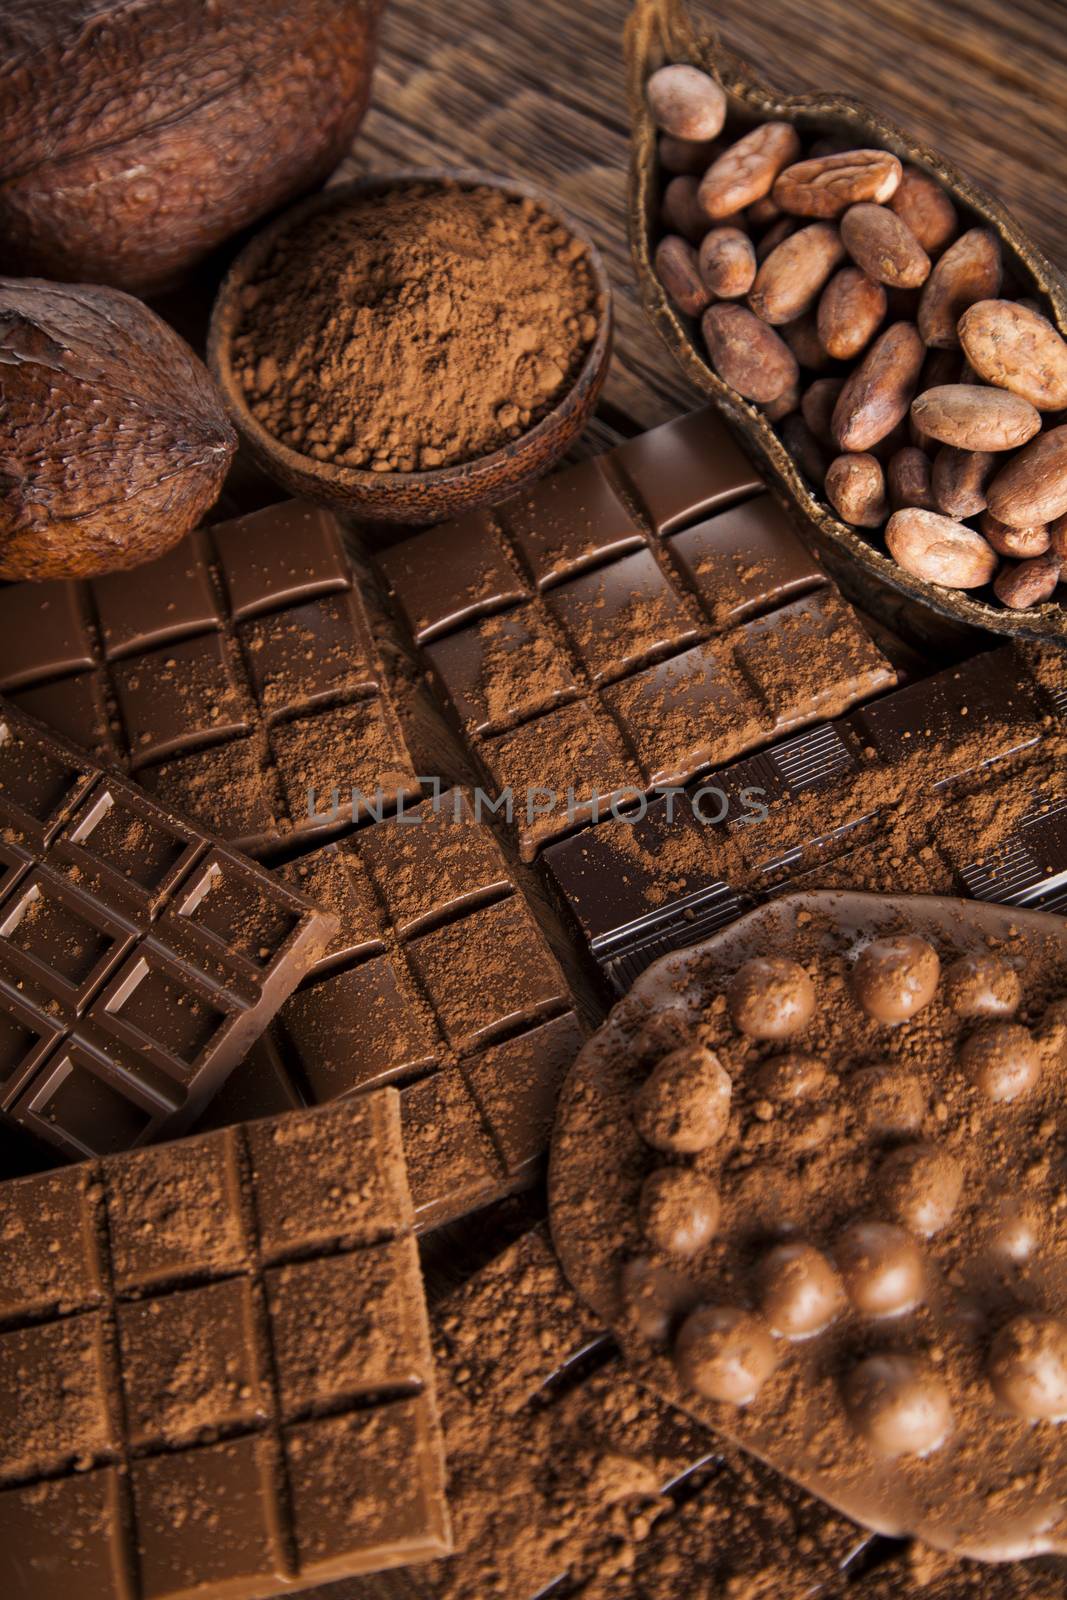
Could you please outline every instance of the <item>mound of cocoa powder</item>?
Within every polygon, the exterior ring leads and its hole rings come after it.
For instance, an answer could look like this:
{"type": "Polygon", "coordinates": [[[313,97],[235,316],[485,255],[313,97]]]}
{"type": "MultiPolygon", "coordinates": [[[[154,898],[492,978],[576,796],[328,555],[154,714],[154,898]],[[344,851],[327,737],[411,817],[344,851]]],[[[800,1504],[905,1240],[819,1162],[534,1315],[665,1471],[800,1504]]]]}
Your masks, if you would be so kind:
{"type": "Polygon", "coordinates": [[[279,441],[318,460],[379,472],[431,469],[472,460],[498,449],[534,425],[566,394],[596,334],[601,308],[586,246],[531,198],[514,198],[495,188],[426,182],[356,199],[318,214],[282,235],[245,291],[233,345],[233,365],[252,414],[279,441]]]}

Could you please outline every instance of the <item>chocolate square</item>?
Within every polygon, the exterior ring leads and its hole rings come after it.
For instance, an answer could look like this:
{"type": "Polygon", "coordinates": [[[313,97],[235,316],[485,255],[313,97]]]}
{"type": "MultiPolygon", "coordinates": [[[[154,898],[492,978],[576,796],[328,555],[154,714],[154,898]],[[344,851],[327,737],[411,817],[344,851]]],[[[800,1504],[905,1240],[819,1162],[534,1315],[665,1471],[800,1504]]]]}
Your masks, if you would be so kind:
{"type": "Polygon", "coordinates": [[[833,589],[824,588],[741,627],[735,642],[736,657],[758,693],[772,719],[768,732],[783,732],[817,716],[833,718],[857,700],[893,686],[896,677],[847,604],[833,589]]]}
{"type": "Polygon", "coordinates": [[[569,636],[578,655],[595,681],[618,677],[623,672],[698,637],[700,630],[688,601],[672,589],[651,552],[647,548],[559,586],[548,595],[548,605],[569,636]]]}
{"type": "Polygon", "coordinates": [[[164,806],[171,807],[194,820],[201,827],[243,849],[258,853],[275,844],[284,830],[286,811],[278,775],[268,757],[265,741],[259,735],[238,739],[205,751],[180,756],[138,772],[138,782],[164,806]]]}
{"type": "MultiPolygon", "coordinates": [[[[319,974],[342,963],[383,949],[383,914],[364,866],[351,849],[331,844],[278,870],[280,875],[302,895],[339,918],[338,932],[312,970],[319,974]]],[[[384,821],[363,836],[371,840],[380,829],[387,830],[393,827],[392,821],[384,821]]]]}
{"type": "Polygon", "coordinates": [[[462,1068],[503,1157],[509,1177],[518,1178],[544,1155],[552,1127],[559,1090],[583,1042],[582,1030],[573,1014],[568,1014],[491,1048],[464,1063],[462,1068]]]}
{"type": "Polygon", "coordinates": [[[511,1186],[500,1157],[491,1140],[479,1105],[458,1068],[450,1066],[400,1091],[405,1150],[417,1228],[429,1229],[472,1211],[504,1194],[511,1186]]]}
{"type": "Polygon", "coordinates": [[[630,440],[615,451],[612,460],[636,493],[656,531],[661,535],[764,488],[761,478],[734,441],[732,434],[711,405],[630,440]]]}
{"type": "Polygon", "coordinates": [[[109,779],[97,785],[64,828],[51,853],[50,864],[67,872],[75,884],[89,884],[100,896],[114,895],[120,905],[130,901],[133,916],[154,910],[188,870],[204,847],[202,838],[177,818],[168,818],[133,786],[109,779]]]}
{"type": "Polygon", "coordinates": [[[95,1600],[129,1600],[130,1592],[121,1506],[124,1492],[119,1471],[111,1467],[70,1478],[34,1483],[0,1493],[0,1592],[33,1600],[71,1600],[75,1596],[95,1600]]]}
{"type": "Polygon", "coordinates": [[[398,724],[383,699],[375,697],[349,705],[306,715],[272,729],[271,745],[294,831],[310,831],[323,826],[321,818],[333,810],[333,793],[337,791],[341,825],[357,820],[370,810],[391,809],[401,797],[414,798],[419,790],[398,724]],[[318,816],[311,814],[312,801],[318,816]]]}
{"type": "Polygon", "coordinates": [[[508,559],[490,513],[479,509],[453,522],[432,528],[389,549],[380,556],[379,563],[390,590],[414,638],[421,643],[450,630],[477,615],[496,610],[522,599],[526,590],[508,559]]]}
{"type": "Polygon", "coordinates": [[[110,1154],[147,1141],[176,1109],[176,1098],[159,1094],[141,1060],[124,1058],[125,1072],[117,1072],[106,1050],[98,1051],[66,1038],[29,1082],[18,1084],[17,1098],[9,1099],[7,1113],[11,1120],[60,1150],[68,1159],[110,1154]]]}
{"type": "Polygon", "coordinates": [[[93,1306],[102,1298],[103,1282],[96,1239],[94,1210],[86,1192],[88,1185],[85,1172],[77,1168],[45,1173],[29,1179],[17,1197],[8,1184],[0,1186],[0,1244],[5,1268],[0,1278],[0,1321],[61,1308],[65,1311],[93,1306]]]}
{"type": "Polygon", "coordinates": [[[360,835],[354,847],[375,884],[399,934],[405,935],[450,918],[511,887],[511,879],[503,855],[488,827],[475,820],[470,803],[460,789],[443,792],[436,804],[426,801],[403,819],[389,819],[360,835]]]}
{"type": "Polygon", "coordinates": [[[319,1103],[431,1067],[440,1049],[429,1016],[397,959],[384,954],[294,995],[281,1010],[278,1024],[295,1049],[313,1101],[319,1103]]]}
{"type": "Polygon", "coordinates": [[[101,670],[93,669],[62,680],[41,684],[10,692],[8,698],[18,709],[89,752],[99,760],[110,762],[121,758],[122,751],[108,704],[106,680],[101,670]]]}
{"type": "Polygon", "coordinates": [[[798,537],[791,520],[774,497],[762,493],[673,537],[668,544],[670,554],[699,596],[716,628],[731,626],[756,613],[826,582],[825,574],[798,537]]]}
{"type": "Polygon", "coordinates": [[[351,593],[346,591],[253,619],[239,628],[238,634],[252,684],[262,709],[271,720],[300,708],[375,689],[378,681],[369,658],[360,651],[360,624],[351,593]]]}
{"type": "Polygon", "coordinates": [[[207,548],[203,535],[195,533],[161,557],[126,572],[118,572],[94,580],[90,586],[107,660],[112,661],[197,634],[219,629],[222,620],[216,596],[206,568],[207,548]]]}
{"type": "Polygon", "coordinates": [[[241,1213],[237,1145],[228,1131],[130,1154],[106,1167],[106,1197],[112,1268],[116,1290],[123,1292],[187,1278],[215,1277],[241,1270],[249,1260],[249,1248],[241,1213]]]}
{"type": "Polygon", "coordinates": [[[306,502],[294,501],[278,504],[214,528],[211,532],[234,617],[242,619],[344,589],[350,583],[349,571],[331,514],[306,502]]]}
{"type": "Polygon", "coordinates": [[[542,711],[577,693],[577,687],[565,655],[533,607],[527,607],[473,623],[427,646],[426,657],[441,682],[443,693],[461,723],[479,735],[497,730],[542,711]]]}
{"type": "Polygon", "coordinates": [[[180,1084],[188,1084],[208,1065],[222,1035],[236,1026],[235,982],[231,971],[225,990],[212,990],[153,941],[145,940],[121,967],[91,1007],[89,1017],[102,1033],[121,1042],[163,1073],[171,1076],[180,1084]]]}
{"type": "Polygon", "coordinates": [[[39,732],[19,717],[6,716],[0,707],[0,823],[4,823],[7,840],[18,835],[38,847],[46,845],[95,780],[96,773],[89,761],[82,761],[71,751],[57,747],[47,734],[39,732]]]}
{"type": "Polygon", "coordinates": [[[42,868],[35,868],[21,880],[0,908],[0,953],[6,965],[25,975],[44,994],[80,1012],[134,940],[132,927],[107,912],[101,905],[42,868]]]}
{"type": "Polygon", "coordinates": [[[682,782],[704,767],[726,759],[757,743],[767,724],[766,714],[734,663],[729,649],[716,641],[671,658],[604,690],[604,704],[612,711],[637,754],[647,784],[660,785],[682,782]]]}
{"type": "Polygon", "coordinates": [[[60,580],[0,587],[0,636],[6,641],[0,677],[0,691],[7,692],[48,678],[65,676],[91,668],[94,660],[91,636],[87,626],[80,585],[70,581],[60,580]]]}
{"type": "Polygon", "coordinates": [[[544,588],[595,562],[643,544],[643,534],[606,476],[599,460],[592,459],[550,476],[503,505],[499,514],[539,586],[544,588]]]}
{"type": "Polygon", "coordinates": [[[6,1419],[0,1442],[0,1478],[18,1478],[48,1474],[113,1448],[116,1441],[107,1393],[106,1356],[103,1321],[100,1312],[88,1312],[70,1318],[0,1334],[0,1412],[6,1419]]]}
{"type": "Polygon", "coordinates": [[[237,955],[261,973],[276,965],[301,926],[303,901],[285,896],[278,886],[264,884],[261,875],[228,850],[215,847],[191,870],[175,895],[160,925],[165,936],[180,940],[185,930],[193,930],[210,958],[227,962],[237,955]]]}
{"type": "Polygon", "coordinates": [[[123,722],[135,736],[129,754],[134,769],[191,746],[221,742],[248,730],[251,720],[251,707],[240,685],[224,638],[209,633],[116,663],[114,670],[115,689],[123,722]]]}

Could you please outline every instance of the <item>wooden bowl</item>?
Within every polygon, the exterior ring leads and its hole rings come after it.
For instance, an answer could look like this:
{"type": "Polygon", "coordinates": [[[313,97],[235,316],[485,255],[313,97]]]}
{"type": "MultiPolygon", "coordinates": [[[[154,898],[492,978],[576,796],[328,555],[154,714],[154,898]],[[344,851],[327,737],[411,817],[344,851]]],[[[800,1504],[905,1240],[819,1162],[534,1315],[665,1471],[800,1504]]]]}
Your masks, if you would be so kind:
{"type": "Polygon", "coordinates": [[[880,534],[867,535],[842,521],[810,484],[763,413],[722,381],[707,361],[695,322],[682,316],[668,299],[654,270],[653,255],[659,231],[659,171],[656,131],[647,107],[644,86],[649,75],[664,62],[691,62],[711,74],[727,94],[731,114],[750,125],[770,119],[790,122],[806,133],[844,134],[856,147],[882,146],[937,179],[966,217],[993,230],[1002,241],[1006,269],[1041,300],[1044,312],[1067,338],[1067,291],[1062,278],[1005,208],[956,171],[948,162],[857,102],[834,95],[785,97],[762,82],[750,66],[722,48],[714,37],[696,35],[682,0],[636,0],[627,28],[627,72],[633,135],[629,213],[632,253],[645,312],[696,389],[712,400],[738,430],[749,454],[802,515],[841,586],[876,612],[929,609],[965,628],[1067,642],[1067,604],[1058,599],[1022,612],[1002,607],[987,588],[976,593],[945,589],[906,573],[887,552],[880,534]]]}
{"type": "Polygon", "coordinates": [[[264,470],[291,493],[333,506],[369,521],[432,523],[480,504],[502,500],[549,470],[578,439],[595,405],[609,365],[612,331],[610,287],[602,259],[586,233],[535,190],[515,180],[464,170],[438,169],[378,175],[331,188],[295,206],[256,236],[236,259],[220,289],[213,310],[208,339],[208,363],[222,389],[233,420],[264,470]],[[436,469],[406,473],[379,473],[317,460],[286,446],[269,433],[251,413],[231,366],[232,337],[239,318],[242,287],[254,276],[280,236],[298,228],[309,218],[367,196],[431,182],[497,189],[511,198],[531,198],[585,244],[598,296],[598,330],[572,385],[555,407],[523,435],[482,457],[436,469]]]}

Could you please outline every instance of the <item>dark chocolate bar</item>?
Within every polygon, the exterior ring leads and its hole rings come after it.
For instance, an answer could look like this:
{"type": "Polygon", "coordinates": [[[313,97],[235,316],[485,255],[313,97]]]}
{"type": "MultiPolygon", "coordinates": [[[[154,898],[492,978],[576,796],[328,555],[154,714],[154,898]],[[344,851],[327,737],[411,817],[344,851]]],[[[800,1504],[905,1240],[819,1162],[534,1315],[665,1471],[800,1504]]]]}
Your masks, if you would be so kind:
{"type": "Polygon", "coordinates": [[[341,927],[300,990],[283,1007],[274,1026],[206,1112],[210,1127],[299,1105],[327,1102],[390,1081],[399,1085],[409,1172],[419,1228],[438,1224],[533,1182],[546,1148],[559,1086],[584,1037],[561,972],[515,881],[493,833],[461,790],[453,790],[287,866],[283,876],[304,894],[335,913],[341,927]]]}
{"type": "Polygon", "coordinates": [[[973,658],[710,775],[682,795],[661,798],[628,820],[610,819],[548,849],[542,860],[559,898],[608,979],[622,993],[653,959],[701,940],[768,896],[793,888],[844,887],[955,894],[1038,909],[1067,911],[1067,657],[1049,652],[1037,659],[1024,648],[1005,648],[973,658]]]}
{"type": "Polygon", "coordinates": [[[524,860],[620,795],[680,781],[815,720],[832,716],[895,682],[893,671],[710,409],[678,420],[546,480],[503,506],[428,530],[384,553],[380,564],[401,613],[484,779],[498,799],[509,796],[524,860]]]}
{"type": "Polygon", "coordinates": [[[350,829],[371,807],[389,809],[418,790],[397,717],[385,693],[366,616],[334,517],[322,510],[294,500],[195,534],[157,561],[90,582],[22,583],[0,589],[0,691],[50,727],[135,777],[146,789],[240,848],[260,856],[299,839],[319,839],[350,829]]]}
{"type": "Polygon", "coordinates": [[[0,1113],[70,1158],[110,1153],[180,1131],[192,1122],[319,957],[337,922],[267,871],[232,851],[0,700],[0,1113]]]}
{"type": "Polygon", "coordinates": [[[6,1421],[0,1453],[0,1592],[14,1600],[167,1600],[196,1595],[262,1600],[325,1579],[446,1554],[449,1538],[431,1354],[395,1094],[387,1090],[359,1101],[128,1154],[0,1185],[0,1235],[6,1246],[0,1301],[0,1406],[6,1421]]]}

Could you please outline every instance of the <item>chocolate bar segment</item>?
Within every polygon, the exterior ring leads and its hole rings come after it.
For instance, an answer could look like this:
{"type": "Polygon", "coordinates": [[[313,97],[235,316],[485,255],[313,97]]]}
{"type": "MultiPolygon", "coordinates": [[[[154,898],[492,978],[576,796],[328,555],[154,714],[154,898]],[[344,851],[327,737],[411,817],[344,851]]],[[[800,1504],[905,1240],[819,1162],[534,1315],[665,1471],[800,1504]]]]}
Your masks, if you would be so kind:
{"type": "Polygon", "coordinates": [[[710,764],[730,760],[801,725],[840,713],[896,681],[892,670],[709,408],[632,440],[609,454],[561,472],[499,507],[417,535],[381,555],[381,569],[468,751],[515,829],[524,859],[625,796],[688,779],[710,764]]]}
{"type": "Polygon", "coordinates": [[[768,896],[793,888],[867,887],[874,890],[956,894],[1049,911],[1067,908],[1067,700],[1055,696],[1052,663],[1036,678],[1025,649],[1004,648],[968,660],[713,773],[681,794],[663,797],[550,847],[543,860],[558,899],[617,992],[622,992],[657,957],[698,942],[768,896]]]}
{"type": "Polygon", "coordinates": [[[155,562],[85,583],[16,584],[0,590],[0,688],[28,713],[136,779],[166,805],[187,813],[229,842],[256,855],[268,855],[296,839],[319,839],[345,832],[375,809],[378,816],[418,790],[397,717],[384,689],[366,614],[344,551],[340,527],[328,512],[294,500],[197,533],[155,562]]]}
{"type": "Polygon", "coordinates": [[[0,1114],[70,1158],[112,1153],[178,1131],[193,1121],[320,955],[333,934],[337,920],[272,876],[145,796],[143,792],[0,702],[0,1079],[0,1114]]]}
{"type": "Polygon", "coordinates": [[[90,1593],[94,1600],[172,1600],[195,1593],[262,1600],[317,1582],[447,1553],[449,1538],[431,1356],[395,1092],[384,1091],[364,1099],[6,1183],[0,1189],[0,1235],[18,1248],[19,1267],[0,1292],[0,1405],[13,1424],[0,1447],[0,1592],[29,1600],[90,1593]]]}
{"type": "Polygon", "coordinates": [[[543,1163],[558,1089],[584,1037],[564,978],[492,832],[465,792],[456,788],[281,869],[288,881],[338,915],[339,933],[296,994],[283,1007],[272,1030],[233,1075],[206,1114],[205,1125],[216,1126],[301,1105],[344,1099],[386,1082],[399,1085],[410,1181],[421,1231],[532,1184],[543,1163]]]}

